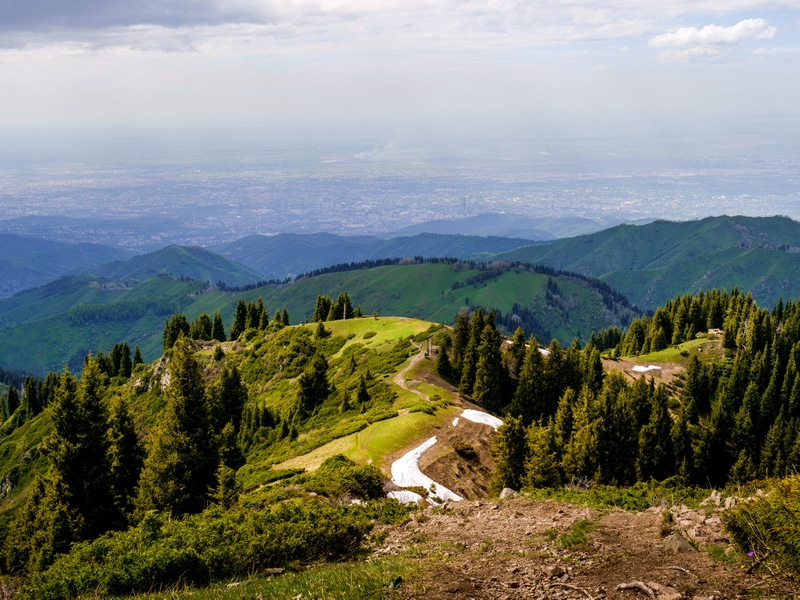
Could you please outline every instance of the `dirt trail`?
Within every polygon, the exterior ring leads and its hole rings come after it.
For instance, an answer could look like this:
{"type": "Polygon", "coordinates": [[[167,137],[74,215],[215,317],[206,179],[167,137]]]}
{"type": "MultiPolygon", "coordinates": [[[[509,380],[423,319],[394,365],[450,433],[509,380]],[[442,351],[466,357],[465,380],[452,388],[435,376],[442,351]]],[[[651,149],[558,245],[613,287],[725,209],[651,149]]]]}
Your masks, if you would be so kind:
{"type": "Polygon", "coordinates": [[[426,357],[421,347],[417,346],[419,352],[412,356],[408,365],[395,375],[393,379],[394,383],[403,389],[417,395],[425,401],[430,401],[430,397],[418,390],[410,387],[405,383],[406,374],[422,360],[426,357]]]}
{"type": "MultiPolygon", "coordinates": [[[[692,549],[676,553],[669,548],[672,534],[681,530],[665,526],[660,507],[636,514],[617,510],[598,511],[563,503],[516,498],[507,500],[446,503],[442,508],[428,508],[403,527],[390,530],[388,536],[376,551],[379,555],[404,554],[420,561],[421,575],[400,587],[393,598],[463,599],[610,600],[719,600],[742,597],[755,589],[763,596],[770,595],[769,582],[748,574],[739,563],[714,561],[707,552],[692,549]],[[571,533],[581,521],[590,521],[596,529],[587,533],[585,543],[565,546],[560,541],[561,535],[571,533]],[[652,592],[652,596],[634,583],[640,583],[652,592]],[[635,584],[630,589],[619,588],[620,584],[635,584]]],[[[705,509],[692,512],[695,523],[702,523],[703,538],[693,538],[683,529],[684,534],[705,549],[710,543],[726,549],[728,542],[714,514],[705,509]]]]}

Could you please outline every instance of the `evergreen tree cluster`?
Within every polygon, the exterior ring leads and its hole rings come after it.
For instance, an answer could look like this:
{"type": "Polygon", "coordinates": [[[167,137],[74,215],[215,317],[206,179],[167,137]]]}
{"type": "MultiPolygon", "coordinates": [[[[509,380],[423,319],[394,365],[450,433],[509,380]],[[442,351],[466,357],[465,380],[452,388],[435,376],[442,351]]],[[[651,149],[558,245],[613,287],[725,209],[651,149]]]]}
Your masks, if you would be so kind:
{"type": "Polygon", "coordinates": [[[360,306],[353,308],[350,297],[346,292],[341,292],[334,303],[328,295],[319,295],[315,303],[314,312],[311,319],[312,322],[343,320],[351,318],[358,318],[363,316],[360,306]]]}
{"type": "MultiPolygon", "coordinates": [[[[266,308],[263,303],[263,299],[259,297],[256,302],[252,302],[245,303],[244,299],[239,299],[230,329],[230,340],[236,340],[243,333],[250,329],[254,329],[263,331],[267,329],[270,324],[269,317],[266,308]]],[[[284,307],[282,311],[277,309],[272,322],[273,326],[280,328],[289,325],[289,317],[287,309],[284,307]]]]}
{"type": "Polygon", "coordinates": [[[115,377],[119,376],[126,379],[130,377],[133,369],[139,364],[143,363],[142,356],[137,344],[135,347],[132,357],[130,348],[126,342],[115,344],[111,351],[107,354],[98,351],[95,359],[101,371],[110,377],[115,377]]]}
{"type": "MultiPolygon", "coordinates": [[[[565,352],[551,344],[546,357],[531,340],[516,381],[516,390],[505,411],[509,418],[498,434],[496,451],[498,464],[497,485],[557,486],[579,478],[600,483],[626,485],[637,481],[678,476],[690,483],[716,486],[758,478],[783,477],[800,469],[800,303],[779,301],[771,311],[759,308],[750,297],[735,290],[706,292],[677,298],[648,317],[635,321],[615,351],[630,354],[661,350],[668,340],[677,343],[709,329],[723,328],[719,333],[728,356],[722,360],[701,360],[702,354],[691,356],[680,397],[672,399],[666,387],[647,383],[644,376],[631,384],[617,372],[604,376],[597,346],[590,343],[581,353],[574,345],[565,352]]],[[[507,361],[507,365],[520,364],[517,357],[507,361]]],[[[517,338],[505,354],[512,355],[517,338]]]]}
{"type": "Polygon", "coordinates": [[[4,423],[3,433],[9,433],[21,425],[43,412],[52,400],[58,379],[57,374],[51,372],[43,380],[30,375],[25,375],[21,388],[21,394],[17,387],[9,386],[5,400],[0,406],[4,423]]]}
{"type": "Polygon", "coordinates": [[[217,382],[207,386],[201,367],[185,341],[177,341],[169,365],[169,382],[164,390],[165,407],[154,429],[149,434],[146,449],[139,439],[127,401],[114,391],[107,368],[115,352],[102,357],[87,357],[79,381],[66,370],[56,380],[47,408],[53,428],[41,445],[50,467],[46,474],[36,478],[25,503],[12,526],[5,544],[4,572],[15,574],[29,574],[43,571],[74,542],[93,539],[107,531],[123,529],[152,510],[177,516],[199,512],[214,500],[228,507],[239,493],[232,475],[244,462],[237,438],[248,391],[235,367],[223,369],[217,382]]]}

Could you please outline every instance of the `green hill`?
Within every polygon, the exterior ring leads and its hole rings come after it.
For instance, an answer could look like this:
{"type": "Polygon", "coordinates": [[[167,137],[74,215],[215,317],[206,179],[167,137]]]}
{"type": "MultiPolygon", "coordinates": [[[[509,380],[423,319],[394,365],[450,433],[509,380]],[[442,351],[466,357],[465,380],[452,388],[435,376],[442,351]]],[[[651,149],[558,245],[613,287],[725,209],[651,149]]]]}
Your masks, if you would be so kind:
{"type": "Polygon", "coordinates": [[[125,261],[117,261],[97,266],[85,271],[97,277],[120,281],[144,281],[156,276],[164,275],[213,283],[222,282],[230,286],[238,286],[256,282],[264,278],[260,274],[215,253],[200,247],[189,247],[173,245],[157,251],[135,257],[125,261]]]}
{"type": "Polygon", "coordinates": [[[800,297],[800,223],[785,217],[754,218],[721,216],[686,222],[658,221],[640,226],[622,225],[593,234],[561,240],[550,244],[525,247],[497,256],[502,259],[542,264],[599,278],[608,283],[642,308],[653,309],[675,295],[717,288],[738,288],[751,292],[759,304],[769,307],[781,297],[800,297]]]}
{"type": "Polygon", "coordinates": [[[286,234],[271,236],[253,235],[228,244],[217,246],[213,250],[261,274],[263,279],[274,279],[281,280],[291,275],[297,275],[339,264],[389,258],[420,257],[452,257],[469,260],[511,250],[532,242],[515,238],[467,236],[463,235],[422,233],[412,236],[384,239],[368,236],[340,236],[326,233],[308,234],[286,234]]]}
{"type": "Polygon", "coordinates": [[[115,260],[120,260],[129,256],[125,251],[108,246],[84,243],[66,243],[7,233],[0,233],[0,298],[9,296],[22,290],[37,286],[79,269],[115,260]]]}
{"type": "Polygon", "coordinates": [[[548,295],[548,275],[523,268],[478,268],[467,263],[423,263],[391,265],[324,274],[287,284],[258,287],[244,291],[223,292],[199,282],[184,281],[169,277],[157,277],[141,283],[101,281],[87,277],[68,278],[0,301],[0,366],[43,375],[49,370],[60,371],[66,363],[76,370],[88,351],[107,351],[120,340],[139,345],[146,360],[152,360],[161,354],[161,337],[166,316],[184,312],[190,321],[203,312],[210,315],[220,309],[227,331],[238,299],[250,301],[262,297],[270,315],[277,309],[287,308],[293,324],[310,318],[317,295],[337,296],[345,290],[367,315],[374,312],[451,323],[460,308],[478,306],[499,311],[511,331],[520,323],[545,342],[554,337],[567,345],[576,337],[586,340],[592,332],[612,325],[625,326],[634,314],[622,298],[616,297],[604,285],[574,277],[551,275],[559,293],[548,295]]]}

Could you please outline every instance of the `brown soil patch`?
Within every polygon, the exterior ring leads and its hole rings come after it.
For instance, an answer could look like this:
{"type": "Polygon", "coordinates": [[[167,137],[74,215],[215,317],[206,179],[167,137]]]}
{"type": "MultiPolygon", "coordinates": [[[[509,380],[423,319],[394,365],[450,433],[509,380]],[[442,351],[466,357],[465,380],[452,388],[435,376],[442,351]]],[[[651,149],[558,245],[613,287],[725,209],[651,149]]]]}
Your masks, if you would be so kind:
{"type": "Polygon", "coordinates": [[[656,383],[672,384],[679,375],[685,373],[686,369],[684,365],[673,363],[657,363],[660,369],[652,370],[645,372],[638,372],[633,370],[633,366],[648,366],[648,364],[640,361],[636,361],[628,359],[602,359],[603,368],[607,372],[613,370],[621,371],[632,381],[644,376],[649,380],[652,377],[656,383]]]}
{"type": "MultiPolygon", "coordinates": [[[[395,593],[395,598],[464,599],[511,599],[522,598],[562,600],[647,600],[651,598],[641,589],[618,589],[618,585],[641,582],[654,591],[654,600],[725,599],[745,595],[749,589],[765,585],[763,581],[749,575],[739,565],[714,561],[706,552],[690,551],[674,553],[667,548],[662,510],[658,507],[636,514],[618,510],[600,512],[568,504],[515,498],[506,500],[446,503],[440,508],[428,507],[404,526],[392,529],[376,554],[403,554],[420,562],[421,574],[416,580],[406,582],[395,593]],[[571,531],[583,520],[593,521],[597,527],[587,535],[588,543],[565,548],[559,541],[560,536],[571,531]]],[[[726,541],[716,518],[695,510],[690,518],[702,526],[706,536],[700,543],[713,539],[724,545],[726,541]]]]}
{"type": "Polygon", "coordinates": [[[493,429],[486,425],[474,423],[460,417],[457,426],[449,425],[436,429],[437,443],[422,456],[419,462],[420,470],[430,478],[466,499],[477,499],[487,497],[489,480],[493,471],[493,463],[489,455],[493,429]],[[467,445],[475,452],[474,456],[464,456],[457,453],[454,446],[459,442],[467,445]]]}

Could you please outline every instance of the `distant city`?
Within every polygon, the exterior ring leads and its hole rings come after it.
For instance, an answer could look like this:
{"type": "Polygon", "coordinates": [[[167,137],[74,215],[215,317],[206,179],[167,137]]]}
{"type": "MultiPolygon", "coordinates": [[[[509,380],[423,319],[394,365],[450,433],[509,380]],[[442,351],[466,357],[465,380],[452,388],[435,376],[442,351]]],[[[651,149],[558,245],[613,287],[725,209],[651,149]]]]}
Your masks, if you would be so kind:
{"type": "Polygon", "coordinates": [[[253,234],[329,232],[346,235],[380,235],[431,220],[453,219],[492,212],[538,217],[585,217],[603,226],[656,219],[684,220],[722,214],[755,216],[781,214],[800,219],[800,139],[773,123],[768,133],[753,125],[749,130],[690,137],[568,139],[550,138],[450,141],[352,139],[322,142],[274,140],[247,134],[187,137],[135,135],[37,138],[0,150],[0,231],[38,235],[52,239],[101,243],[143,252],[172,243],[211,246],[253,234]]]}

